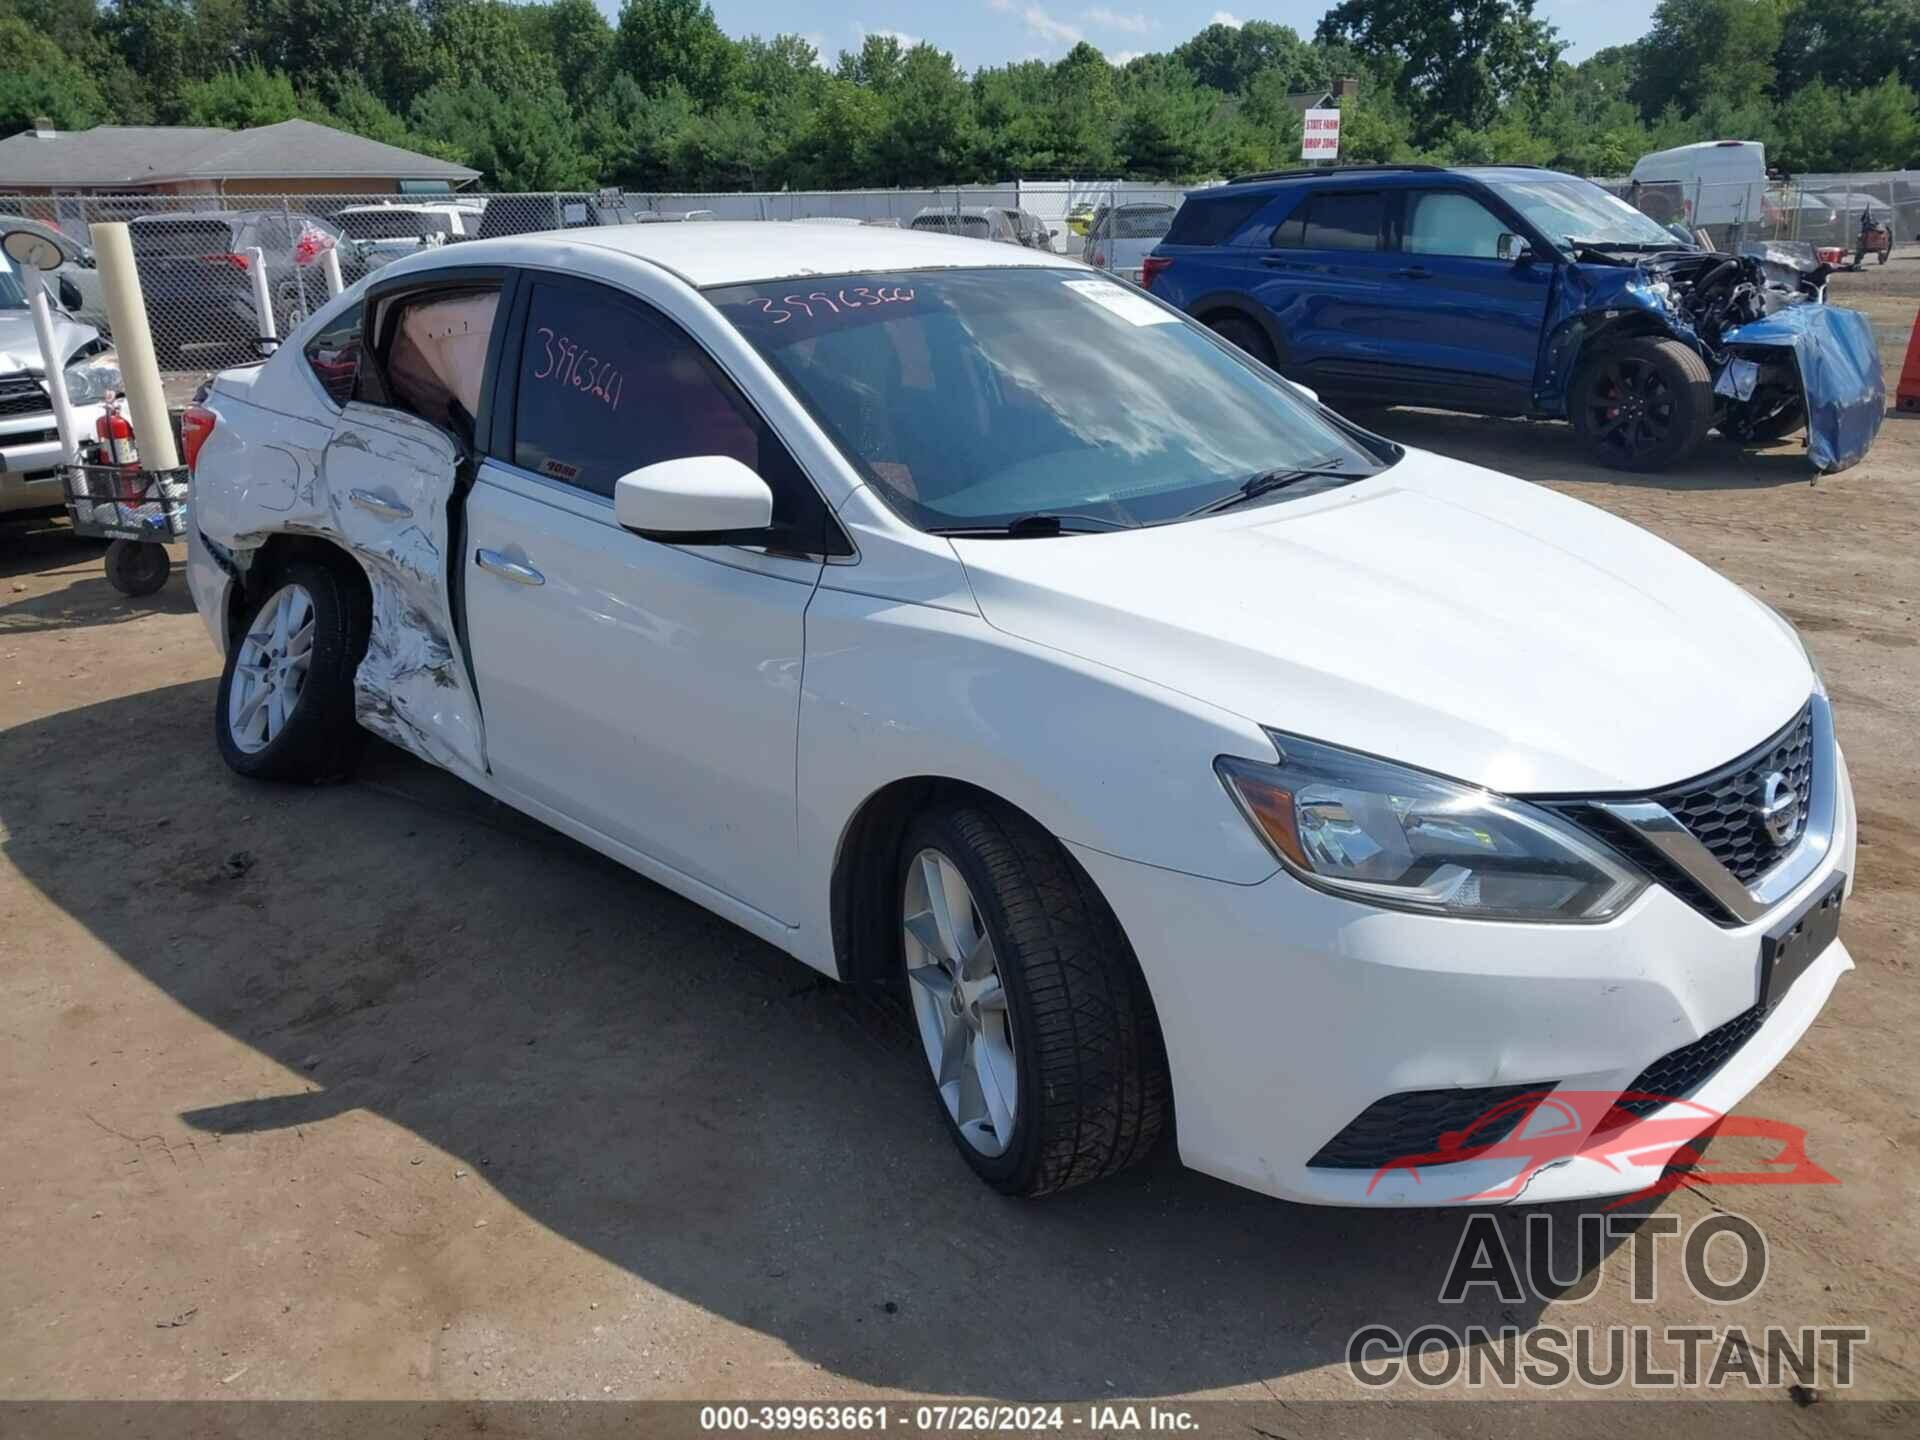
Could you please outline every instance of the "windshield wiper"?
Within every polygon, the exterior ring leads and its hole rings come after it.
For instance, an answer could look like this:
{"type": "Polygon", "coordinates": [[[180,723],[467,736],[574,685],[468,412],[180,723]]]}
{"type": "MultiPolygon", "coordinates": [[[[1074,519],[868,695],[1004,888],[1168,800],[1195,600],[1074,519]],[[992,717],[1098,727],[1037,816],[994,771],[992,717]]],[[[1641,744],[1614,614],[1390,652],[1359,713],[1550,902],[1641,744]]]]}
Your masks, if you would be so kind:
{"type": "Polygon", "coordinates": [[[1122,530],[1136,527],[1126,523],[1093,516],[1070,514],[1032,513],[1019,516],[1008,522],[975,526],[952,526],[932,528],[927,533],[954,538],[1045,538],[1066,533],[1089,533],[1102,530],[1122,530]]]}
{"type": "Polygon", "coordinates": [[[1364,478],[1363,474],[1347,475],[1341,468],[1345,462],[1338,458],[1330,458],[1308,467],[1282,467],[1256,473],[1248,477],[1234,491],[1223,497],[1212,500],[1182,515],[1182,519],[1223,511],[1308,479],[1326,478],[1347,480],[1364,478]]]}

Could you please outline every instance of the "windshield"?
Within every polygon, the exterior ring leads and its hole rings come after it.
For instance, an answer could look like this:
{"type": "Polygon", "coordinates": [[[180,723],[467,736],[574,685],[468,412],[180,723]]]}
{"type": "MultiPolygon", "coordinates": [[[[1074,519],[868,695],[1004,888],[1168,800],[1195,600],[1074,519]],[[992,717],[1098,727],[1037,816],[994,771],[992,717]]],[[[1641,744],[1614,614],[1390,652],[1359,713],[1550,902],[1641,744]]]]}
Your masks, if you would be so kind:
{"type": "Polygon", "coordinates": [[[12,267],[9,259],[0,253],[0,310],[26,309],[28,305],[21,280],[12,267]]]}
{"type": "Polygon", "coordinates": [[[1619,198],[1589,182],[1573,179],[1529,179],[1492,181],[1490,187],[1558,245],[1568,246],[1571,241],[1677,248],[1684,243],[1656,221],[1619,198]]]}
{"type": "Polygon", "coordinates": [[[990,528],[1035,515],[1079,517],[1109,525],[1136,526],[1177,519],[1277,470],[1312,469],[1338,473],[1278,492],[1289,498],[1381,469],[1377,457],[1279,380],[1213,339],[1203,328],[1131,289],[1080,269],[1000,268],[873,274],[717,288],[707,295],[768,361],[868,480],[907,518],[924,529],[990,528]]]}

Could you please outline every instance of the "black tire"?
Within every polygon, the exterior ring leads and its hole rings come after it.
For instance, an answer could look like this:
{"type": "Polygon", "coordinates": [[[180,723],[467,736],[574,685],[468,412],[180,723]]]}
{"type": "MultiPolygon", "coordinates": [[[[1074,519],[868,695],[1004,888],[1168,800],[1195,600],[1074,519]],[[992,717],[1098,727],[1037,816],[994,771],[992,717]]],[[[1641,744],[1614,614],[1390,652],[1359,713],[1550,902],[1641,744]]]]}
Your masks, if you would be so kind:
{"type": "Polygon", "coordinates": [[[1877,253],[1877,264],[1882,265],[1886,264],[1890,258],[1891,252],[1891,243],[1887,248],[1882,250],[1877,253]]]}
{"type": "Polygon", "coordinates": [[[1693,452],[1713,424],[1714,410],[1711,375],[1700,355],[1677,339],[1642,336],[1607,345],[1583,361],[1571,389],[1569,408],[1572,425],[1583,446],[1600,462],[1613,468],[1639,472],[1658,471],[1680,463],[1693,452]]]}
{"type": "Polygon", "coordinates": [[[117,538],[109,544],[105,557],[106,580],[120,593],[129,597],[141,597],[158,591],[170,576],[171,558],[162,545],[117,538]]]}
{"type": "Polygon", "coordinates": [[[1150,996],[1129,942],[1100,894],[1053,837],[1010,808],[984,803],[957,803],[926,811],[909,826],[894,894],[905,898],[908,869],[927,848],[949,856],[966,879],[995,955],[1007,1005],[1019,1086],[1013,1132],[1000,1156],[985,1155],[963,1136],[935,1083],[935,1103],[956,1146],[980,1178],[1004,1194],[1036,1197],[1106,1177],[1147,1158],[1166,1130],[1171,1102],[1163,1045],[1150,996]]]}
{"type": "Polygon", "coordinates": [[[1258,324],[1245,316],[1228,313],[1213,316],[1206,323],[1214,332],[1270,368],[1278,369],[1278,358],[1271,340],[1258,324]]]}
{"type": "Polygon", "coordinates": [[[259,600],[249,608],[247,620],[230,645],[216,699],[215,737],[224,762],[237,773],[255,779],[316,783],[346,778],[354,771],[368,736],[355,719],[354,676],[366,649],[370,628],[370,593],[362,577],[348,572],[345,560],[338,565],[297,559],[259,582],[259,600]],[[259,749],[249,751],[236,742],[229,720],[229,703],[247,629],[267,603],[287,585],[299,585],[312,600],[315,630],[305,681],[282,728],[259,749]]]}
{"type": "Polygon", "coordinates": [[[1731,414],[1718,425],[1719,433],[1738,444],[1754,444],[1767,443],[1788,437],[1806,426],[1805,406],[1796,398],[1780,402],[1768,413],[1756,416],[1738,413],[1731,414]]]}

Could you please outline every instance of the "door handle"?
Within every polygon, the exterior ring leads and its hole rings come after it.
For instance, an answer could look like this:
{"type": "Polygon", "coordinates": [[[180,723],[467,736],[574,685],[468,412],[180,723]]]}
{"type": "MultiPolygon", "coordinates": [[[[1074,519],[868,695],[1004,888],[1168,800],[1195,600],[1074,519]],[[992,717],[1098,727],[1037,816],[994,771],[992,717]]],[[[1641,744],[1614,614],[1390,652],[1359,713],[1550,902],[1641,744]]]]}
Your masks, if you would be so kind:
{"type": "Polygon", "coordinates": [[[1424,267],[1415,266],[1392,271],[1391,275],[1395,278],[1400,278],[1420,280],[1431,278],[1432,272],[1424,267]]]}
{"type": "Polygon", "coordinates": [[[350,491],[349,498],[352,504],[384,520],[397,521],[412,518],[413,512],[408,506],[386,499],[366,490],[356,489],[350,491]]]}
{"type": "Polygon", "coordinates": [[[476,564],[482,569],[514,583],[530,586],[544,585],[544,575],[536,569],[523,563],[511,560],[499,552],[483,548],[476,551],[476,564]]]}

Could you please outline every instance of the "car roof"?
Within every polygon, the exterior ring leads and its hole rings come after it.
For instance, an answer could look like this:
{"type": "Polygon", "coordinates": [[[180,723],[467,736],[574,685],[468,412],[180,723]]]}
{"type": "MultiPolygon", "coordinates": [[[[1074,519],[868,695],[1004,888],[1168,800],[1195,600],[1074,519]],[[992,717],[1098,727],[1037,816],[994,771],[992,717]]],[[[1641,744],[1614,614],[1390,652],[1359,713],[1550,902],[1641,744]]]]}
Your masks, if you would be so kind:
{"type": "Polygon", "coordinates": [[[1066,257],[948,234],[873,226],[805,226],[752,221],[718,221],[692,225],[615,225],[537,232],[468,242],[405,261],[410,270],[448,265],[473,265],[498,255],[500,263],[563,263],[567,252],[581,245],[628,255],[667,269],[697,287],[776,280],[803,276],[946,268],[1082,268],[1066,257]]]}
{"type": "Polygon", "coordinates": [[[1408,162],[1403,164],[1345,165],[1267,172],[1237,176],[1226,184],[1188,192],[1188,196],[1210,196],[1256,186],[1296,185],[1328,181],[1389,181],[1399,184],[1430,183],[1436,176],[1460,176],[1481,182],[1537,180],[1568,180],[1580,178],[1536,166],[1441,166],[1408,162]]]}

